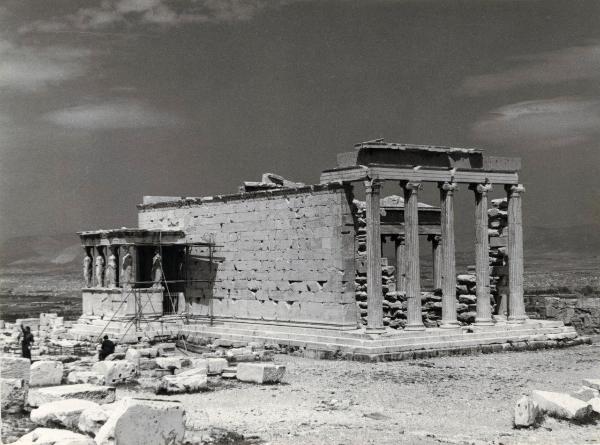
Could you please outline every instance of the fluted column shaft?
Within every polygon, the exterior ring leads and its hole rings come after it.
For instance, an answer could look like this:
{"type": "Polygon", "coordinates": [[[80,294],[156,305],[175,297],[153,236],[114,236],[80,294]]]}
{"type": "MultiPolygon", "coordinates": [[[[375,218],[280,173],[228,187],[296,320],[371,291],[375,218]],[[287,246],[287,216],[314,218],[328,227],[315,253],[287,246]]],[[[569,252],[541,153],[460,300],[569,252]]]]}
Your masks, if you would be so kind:
{"type": "Polygon", "coordinates": [[[366,197],[366,219],[367,241],[367,326],[366,330],[370,333],[380,333],[385,331],[383,323],[383,301],[381,267],[381,245],[380,222],[380,198],[381,182],[374,180],[365,181],[366,197]]]}
{"type": "Polygon", "coordinates": [[[422,318],[420,275],[419,252],[419,235],[418,212],[418,190],[422,187],[419,182],[401,182],[404,192],[405,208],[404,215],[406,254],[406,286],[407,308],[407,330],[421,330],[425,329],[422,318]]]}
{"type": "Polygon", "coordinates": [[[524,186],[520,185],[507,186],[508,198],[508,250],[509,284],[508,321],[511,323],[523,323],[527,318],[525,311],[523,292],[523,275],[524,271],[523,260],[522,208],[521,201],[521,195],[525,192],[524,186]]]}
{"type": "Polygon", "coordinates": [[[454,219],[453,197],[454,192],[457,188],[457,183],[439,183],[440,192],[441,224],[441,249],[442,259],[441,263],[442,313],[441,328],[454,328],[460,325],[457,320],[456,283],[455,248],[454,219]]]}
{"type": "Polygon", "coordinates": [[[474,191],[475,197],[475,250],[476,272],[476,297],[477,295],[475,325],[493,325],[491,313],[490,292],[489,259],[488,218],[488,193],[492,188],[491,184],[473,184],[470,188],[474,191]]]}
{"type": "Polygon", "coordinates": [[[441,239],[441,235],[429,235],[427,240],[431,242],[432,250],[432,258],[433,262],[432,265],[433,285],[434,289],[441,289],[442,285],[442,272],[441,268],[442,258],[441,246],[440,245],[441,239]]]}
{"type": "Polygon", "coordinates": [[[405,264],[406,260],[405,249],[405,239],[403,235],[397,235],[395,238],[395,245],[396,265],[395,263],[396,271],[396,281],[397,291],[405,293],[406,291],[406,286],[405,279],[406,269],[405,264]]]}

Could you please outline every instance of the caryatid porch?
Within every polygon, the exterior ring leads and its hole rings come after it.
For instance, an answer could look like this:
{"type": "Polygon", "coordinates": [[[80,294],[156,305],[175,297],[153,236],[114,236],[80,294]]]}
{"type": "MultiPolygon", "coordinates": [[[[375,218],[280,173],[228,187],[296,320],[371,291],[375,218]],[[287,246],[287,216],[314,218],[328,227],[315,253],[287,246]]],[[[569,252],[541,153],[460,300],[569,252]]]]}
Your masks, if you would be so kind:
{"type": "Polygon", "coordinates": [[[84,315],[94,315],[129,318],[134,317],[158,317],[169,314],[182,313],[185,309],[185,292],[190,283],[187,272],[188,268],[188,259],[192,248],[206,248],[212,256],[213,244],[208,242],[188,242],[182,230],[153,230],[133,228],[115,229],[78,232],[84,251],[82,301],[84,315]]]}
{"type": "Polygon", "coordinates": [[[381,186],[384,181],[396,181],[404,196],[404,243],[397,243],[397,270],[404,270],[401,286],[406,292],[408,312],[406,330],[425,330],[422,320],[419,251],[419,217],[418,196],[424,182],[435,183],[439,187],[441,216],[439,237],[436,233],[429,238],[432,242],[434,259],[434,282],[442,288],[442,319],[440,327],[450,329],[459,327],[456,310],[456,279],[454,225],[454,196],[461,184],[464,190],[472,190],[474,197],[477,307],[476,326],[491,325],[502,320],[504,314],[491,314],[490,293],[488,231],[488,193],[494,186],[506,190],[508,198],[508,239],[509,279],[508,322],[517,324],[526,321],[523,300],[523,253],[521,195],[524,190],[519,181],[520,158],[483,157],[482,150],[389,143],[379,140],[355,145],[356,151],[338,155],[338,167],[321,173],[321,183],[339,182],[364,184],[366,193],[368,314],[367,321],[367,332],[376,334],[385,332],[382,313],[383,297],[381,282],[381,239],[380,198],[381,186]]]}

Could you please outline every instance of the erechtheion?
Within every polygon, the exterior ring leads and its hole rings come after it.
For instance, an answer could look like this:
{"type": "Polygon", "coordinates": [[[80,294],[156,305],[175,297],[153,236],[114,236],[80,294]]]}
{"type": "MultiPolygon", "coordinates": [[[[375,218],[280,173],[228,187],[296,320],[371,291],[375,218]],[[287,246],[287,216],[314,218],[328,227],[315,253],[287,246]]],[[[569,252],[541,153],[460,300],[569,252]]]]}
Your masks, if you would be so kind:
{"type": "Polygon", "coordinates": [[[195,198],[145,196],[138,208],[138,227],[80,232],[84,252],[83,317],[73,330],[82,336],[91,335],[111,323],[121,327],[113,332],[135,337],[164,330],[181,333],[191,342],[200,337],[267,340],[316,351],[321,355],[338,354],[355,358],[401,358],[418,350],[436,351],[480,347],[498,348],[541,334],[572,336],[574,331],[557,322],[527,320],[523,302],[523,246],[521,201],[524,188],[519,183],[520,159],[484,156],[482,150],[390,143],[379,140],[357,144],[352,152],[338,154],[338,166],[322,172],[319,185],[294,183],[272,174],[265,174],[260,182],[247,182],[234,194],[195,198]],[[454,197],[458,193],[472,194],[475,226],[475,268],[473,276],[459,276],[459,289],[465,282],[472,291],[457,292],[457,273],[455,264],[454,197]],[[422,292],[419,243],[431,242],[433,282],[431,292],[422,292]],[[439,187],[439,207],[418,202],[419,192],[426,182],[439,187]],[[492,188],[506,192],[506,199],[489,210],[488,193],[492,188]],[[489,212],[507,222],[502,233],[492,233],[488,223],[489,212]],[[398,189],[393,196],[381,197],[382,183],[398,189]],[[393,249],[393,259],[382,258],[382,242],[393,249]],[[364,203],[354,196],[365,194],[364,203]]]}

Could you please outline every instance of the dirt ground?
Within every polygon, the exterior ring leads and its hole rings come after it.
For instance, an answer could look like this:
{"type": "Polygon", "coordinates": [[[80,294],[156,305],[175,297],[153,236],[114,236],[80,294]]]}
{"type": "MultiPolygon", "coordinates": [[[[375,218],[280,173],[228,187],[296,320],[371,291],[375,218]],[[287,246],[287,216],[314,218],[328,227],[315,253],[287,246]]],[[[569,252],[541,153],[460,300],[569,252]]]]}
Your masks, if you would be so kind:
{"type": "MultiPolygon", "coordinates": [[[[233,432],[271,444],[506,444],[600,444],[600,423],[579,425],[549,418],[537,429],[516,430],[512,428],[512,412],[516,399],[534,389],[554,391],[569,391],[578,389],[583,378],[600,378],[600,344],[593,344],[564,349],[441,358],[373,364],[342,361],[322,361],[284,355],[276,356],[276,362],[287,366],[287,372],[284,384],[269,386],[245,384],[235,381],[224,383],[212,382],[213,390],[205,393],[170,397],[183,402],[187,410],[188,424],[197,430],[196,437],[207,439],[207,426],[233,432]]],[[[118,397],[129,395],[130,389],[119,388],[118,397]]]]}

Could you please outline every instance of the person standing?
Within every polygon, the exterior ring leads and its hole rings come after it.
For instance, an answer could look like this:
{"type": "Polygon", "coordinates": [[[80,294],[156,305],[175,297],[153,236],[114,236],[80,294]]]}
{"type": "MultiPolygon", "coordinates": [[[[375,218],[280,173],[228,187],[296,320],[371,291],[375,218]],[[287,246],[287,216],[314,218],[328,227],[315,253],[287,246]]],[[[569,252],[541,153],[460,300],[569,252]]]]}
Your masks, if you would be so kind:
{"type": "Polygon", "coordinates": [[[22,335],[23,337],[21,341],[22,353],[22,357],[31,360],[31,351],[32,345],[34,341],[34,337],[29,326],[25,327],[21,325],[22,335]]]}

